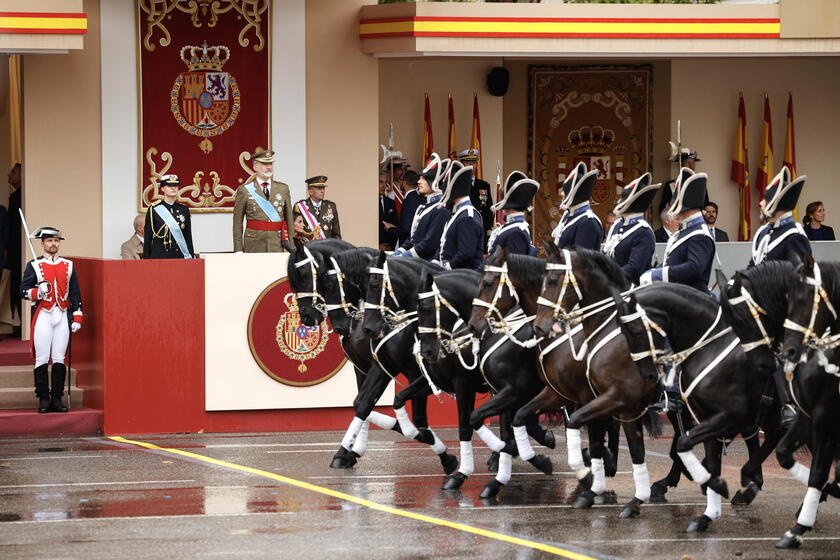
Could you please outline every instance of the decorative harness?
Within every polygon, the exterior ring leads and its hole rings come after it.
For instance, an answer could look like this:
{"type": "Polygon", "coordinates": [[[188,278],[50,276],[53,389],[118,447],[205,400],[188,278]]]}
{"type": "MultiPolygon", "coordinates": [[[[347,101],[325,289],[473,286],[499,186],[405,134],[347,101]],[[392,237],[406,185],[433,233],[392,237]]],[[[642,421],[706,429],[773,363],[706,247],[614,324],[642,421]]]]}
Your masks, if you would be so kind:
{"type": "Polygon", "coordinates": [[[837,342],[837,335],[818,336],[814,330],[814,326],[819,310],[820,301],[824,302],[836,322],[838,315],[823,285],[820,269],[818,263],[814,262],[813,270],[814,274],[814,278],[806,277],[804,282],[809,285],[814,286],[814,293],[809,322],[807,328],[788,318],[785,319],[783,326],[787,329],[802,333],[803,336],[802,345],[810,345],[818,349],[837,342]]]}
{"type": "MultiPolygon", "coordinates": [[[[511,318],[517,322],[524,317],[524,313],[516,311],[512,314],[505,316],[497,306],[500,299],[507,287],[517,306],[520,305],[519,297],[508,273],[507,261],[502,266],[484,265],[484,272],[499,273],[500,277],[498,285],[491,302],[487,302],[477,297],[473,299],[472,305],[487,308],[484,317],[487,321],[491,332],[495,334],[504,334],[508,340],[523,348],[534,348],[541,339],[532,338],[525,341],[521,341],[515,337],[515,332],[521,328],[523,324],[511,325],[511,318]]],[[[527,317],[528,322],[533,321],[534,317],[527,317]]]]}
{"type": "Polygon", "coordinates": [[[323,315],[326,315],[326,303],[323,297],[317,290],[317,276],[318,264],[312,253],[304,245],[303,251],[306,256],[303,260],[294,263],[295,268],[301,268],[306,265],[309,265],[312,282],[311,290],[307,292],[296,292],[295,297],[298,299],[308,297],[313,298],[312,306],[323,315]]]}
{"type": "Polygon", "coordinates": [[[767,333],[760,315],[768,316],[768,312],[756,302],[749,291],[745,289],[742,285],[740,289],[741,295],[728,300],[732,307],[742,304],[746,305],[761,334],[761,338],[755,341],[741,344],[742,350],[746,353],[765,345],[772,350],[773,341],[767,333]]]}
{"type": "Polygon", "coordinates": [[[353,320],[361,320],[363,317],[363,311],[353,304],[347,301],[344,286],[346,276],[341,270],[339,265],[334,257],[329,257],[333,267],[325,273],[329,276],[335,276],[338,285],[340,297],[340,303],[336,304],[331,304],[325,303],[324,307],[327,312],[340,309],[349,317],[353,320]]]}
{"type": "MultiPolygon", "coordinates": [[[[441,293],[433,281],[431,291],[420,293],[417,299],[422,300],[434,297],[435,321],[435,327],[426,327],[418,325],[417,334],[435,334],[441,348],[439,357],[443,358],[445,354],[455,354],[464,368],[468,370],[474,370],[478,364],[478,357],[480,341],[468,331],[462,335],[458,334],[466,325],[455,308],[441,293]],[[450,330],[443,328],[441,319],[441,307],[445,308],[457,319],[450,330]],[[473,357],[473,363],[469,366],[464,360],[462,350],[470,346],[470,352],[473,357]]],[[[416,350],[415,355],[420,354],[416,350]]]]}

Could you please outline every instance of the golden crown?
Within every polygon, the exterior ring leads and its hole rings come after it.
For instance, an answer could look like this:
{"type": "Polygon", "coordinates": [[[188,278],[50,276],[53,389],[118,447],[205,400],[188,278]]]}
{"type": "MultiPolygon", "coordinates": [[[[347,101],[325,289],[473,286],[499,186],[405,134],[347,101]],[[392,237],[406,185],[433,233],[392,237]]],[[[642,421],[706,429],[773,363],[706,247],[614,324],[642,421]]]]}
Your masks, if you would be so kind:
{"type": "Polygon", "coordinates": [[[208,70],[213,71],[221,71],[223,66],[230,59],[230,50],[225,46],[221,45],[209,47],[205,40],[201,46],[188,45],[182,48],[180,52],[180,58],[188,67],[190,71],[208,70]],[[187,50],[189,53],[189,58],[185,57],[187,50]],[[224,53],[224,58],[221,57],[222,53],[224,53]]]}
{"type": "Polygon", "coordinates": [[[572,148],[579,152],[588,152],[603,153],[609,150],[612,145],[615,138],[614,131],[598,126],[592,127],[584,126],[579,129],[571,131],[568,136],[568,140],[572,148]]]}

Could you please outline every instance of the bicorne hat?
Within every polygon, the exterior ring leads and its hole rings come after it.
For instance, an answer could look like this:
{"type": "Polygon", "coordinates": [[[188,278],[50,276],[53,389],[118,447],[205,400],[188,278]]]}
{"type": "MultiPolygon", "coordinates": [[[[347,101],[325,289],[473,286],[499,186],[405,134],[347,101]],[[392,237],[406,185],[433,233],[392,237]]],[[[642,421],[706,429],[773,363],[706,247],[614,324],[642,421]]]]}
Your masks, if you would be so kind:
{"type": "Polygon", "coordinates": [[[676,215],[691,209],[700,209],[704,207],[707,199],[707,181],[708,177],[706,173],[696,173],[687,168],[681,168],[675,184],[673,200],[668,212],[672,215],[676,215]]]}
{"type": "Polygon", "coordinates": [[[764,195],[764,199],[765,203],[763,212],[768,218],[772,218],[773,214],[778,211],[792,211],[796,206],[807,176],[801,176],[792,181],[790,171],[787,166],[783,166],[779,173],[773,179],[766,189],[764,195]]]}
{"type": "Polygon", "coordinates": [[[539,189],[539,182],[529,178],[523,173],[519,171],[513,171],[508,176],[505,182],[503,198],[490,208],[494,211],[508,209],[520,211],[527,211],[531,207],[534,196],[539,189]]]}
{"type": "Polygon", "coordinates": [[[617,215],[628,213],[635,213],[646,212],[652,201],[662,184],[651,184],[652,177],[650,173],[646,173],[631,182],[623,188],[620,198],[613,211],[617,215]]]}
{"type": "Polygon", "coordinates": [[[60,229],[50,226],[45,226],[38,229],[31,235],[31,238],[36,239],[58,238],[59,240],[65,240],[60,229]]]}
{"type": "Polygon", "coordinates": [[[473,166],[455,166],[456,162],[452,162],[447,173],[446,186],[443,196],[439,203],[441,206],[452,207],[455,200],[470,195],[472,187],[473,173],[473,166]]]}
{"type": "Polygon", "coordinates": [[[560,208],[565,210],[586,202],[590,199],[597,178],[598,170],[587,171],[586,163],[579,162],[563,182],[563,189],[564,197],[560,208]]]}

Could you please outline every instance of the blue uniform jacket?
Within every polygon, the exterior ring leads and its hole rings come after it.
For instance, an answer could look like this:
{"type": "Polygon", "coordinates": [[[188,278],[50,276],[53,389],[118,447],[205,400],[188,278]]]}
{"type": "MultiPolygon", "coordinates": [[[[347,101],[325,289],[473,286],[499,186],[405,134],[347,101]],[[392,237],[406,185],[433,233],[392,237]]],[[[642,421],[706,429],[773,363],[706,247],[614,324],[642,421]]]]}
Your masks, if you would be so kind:
{"type": "Polygon", "coordinates": [[[641,274],[651,268],[651,263],[655,248],[655,239],[653,231],[643,217],[639,215],[628,219],[620,218],[615,222],[606,240],[604,249],[608,256],[612,257],[633,283],[638,285],[641,274]]]}
{"type": "Polygon", "coordinates": [[[480,270],[482,265],[484,244],[484,232],[482,218],[469,200],[465,200],[454,208],[452,216],[446,224],[441,242],[441,256],[440,260],[443,265],[453,269],[462,268],[480,270]]]}
{"type": "Polygon", "coordinates": [[[449,210],[436,206],[442,197],[441,193],[431,197],[428,202],[419,207],[415,216],[417,224],[411,237],[400,248],[416,257],[429,261],[435,258],[439,254],[442,233],[450,214],[449,210]]]}
{"type": "Polygon", "coordinates": [[[491,234],[487,251],[488,255],[492,255],[497,248],[507,248],[509,254],[516,254],[531,255],[531,238],[526,221],[523,215],[514,215],[503,225],[496,230],[491,234]]]}
{"type": "Polygon", "coordinates": [[[756,232],[753,242],[752,249],[753,253],[749,265],[753,266],[767,260],[787,260],[789,249],[800,256],[811,253],[810,243],[804,230],[800,223],[794,221],[791,214],[782,216],[777,222],[765,224],[756,232]]]}
{"type": "Polygon", "coordinates": [[[652,279],[683,284],[693,287],[705,293],[709,292],[708,285],[715,253],[715,243],[702,217],[699,212],[690,219],[678,233],[671,238],[667,247],[663,267],[652,270],[652,279]]]}
{"type": "Polygon", "coordinates": [[[591,212],[589,204],[584,205],[564,214],[558,227],[552,235],[558,247],[562,249],[574,246],[599,251],[604,237],[602,226],[599,219],[591,212]],[[559,228],[561,232],[558,239],[555,234],[559,228]]]}
{"type": "Polygon", "coordinates": [[[398,227],[392,229],[392,232],[398,236],[398,240],[401,246],[411,237],[411,228],[415,214],[421,205],[421,198],[416,188],[406,193],[400,209],[398,227]]]}

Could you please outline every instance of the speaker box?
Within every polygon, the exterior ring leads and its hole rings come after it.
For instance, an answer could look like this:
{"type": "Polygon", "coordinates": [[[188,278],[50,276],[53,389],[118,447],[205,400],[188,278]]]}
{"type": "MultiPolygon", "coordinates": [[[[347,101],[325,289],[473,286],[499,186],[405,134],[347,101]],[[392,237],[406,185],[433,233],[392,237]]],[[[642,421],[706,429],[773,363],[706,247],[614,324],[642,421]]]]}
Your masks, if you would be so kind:
{"type": "Polygon", "coordinates": [[[488,74],[486,80],[488,92],[494,96],[503,96],[507,92],[509,84],[509,72],[503,67],[494,67],[488,74]]]}

